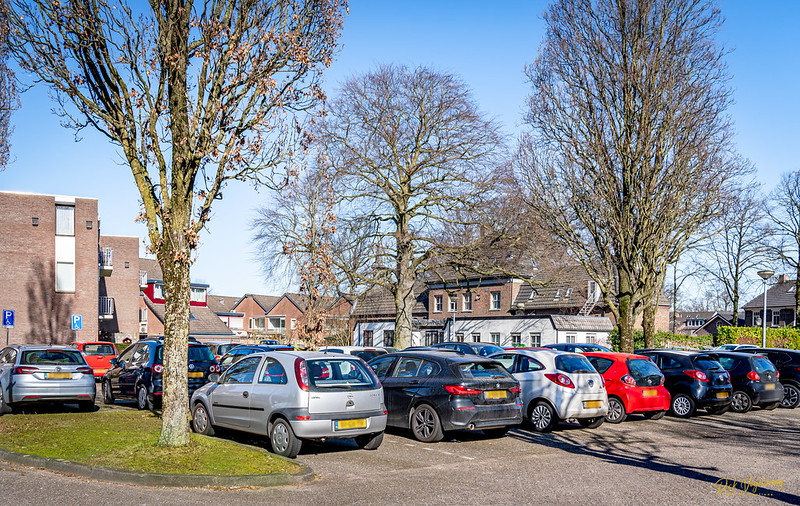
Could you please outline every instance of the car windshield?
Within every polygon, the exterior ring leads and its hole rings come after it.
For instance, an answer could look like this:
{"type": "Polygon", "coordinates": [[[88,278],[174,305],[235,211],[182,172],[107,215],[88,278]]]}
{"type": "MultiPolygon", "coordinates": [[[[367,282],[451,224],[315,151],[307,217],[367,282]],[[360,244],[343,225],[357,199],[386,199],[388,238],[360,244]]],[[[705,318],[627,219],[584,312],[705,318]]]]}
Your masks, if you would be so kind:
{"type": "Polygon", "coordinates": [[[477,348],[477,354],[481,356],[489,356],[497,353],[501,353],[505,351],[504,349],[497,346],[491,345],[484,345],[486,346],[481,346],[477,348]]]}
{"type": "Polygon", "coordinates": [[[85,355],[114,355],[116,354],[113,346],[106,344],[85,344],[82,350],[85,355]]]}
{"type": "Polygon", "coordinates": [[[762,374],[769,372],[773,373],[777,372],[774,366],[766,357],[761,356],[757,356],[752,358],[755,365],[755,369],[757,373],[762,374]]]}
{"type": "Polygon", "coordinates": [[[50,350],[38,350],[22,351],[20,364],[25,365],[85,365],[86,363],[80,352],[75,350],[48,349],[50,350]]]}
{"type": "Polygon", "coordinates": [[[362,350],[360,351],[351,351],[351,355],[358,357],[365,361],[368,361],[376,357],[387,353],[381,350],[362,350]]]}
{"type": "Polygon", "coordinates": [[[557,370],[569,373],[596,373],[596,371],[590,362],[585,357],[577,355],[560,355],[555,358],[555,366],[557,370]]]}
{"type": "Polygon", "coordinates": [[[494,362],[465,362],[456,364],[454,369],[459,377],[467,379],[483,379],[487,378],[498,379],[514,379],[501,364],[494,362]]]}
{"type": "Polygon", "coordinates": [[[317,390],[328,389],[368,389],[379,388],[379,383],[374,375],[359,359],[341,358],[337,357],[307,360],[307,366],[309,385],[317,390]]]}
{"type": "MultiPolygon", "coordinates": [[[[190,345],[188,349],[188,359],[190,362],[195,361],[214,361],[214,356],[206,345],[190,345]]],[[[162,363],[163,359],[163,346],[158,346],[156,354],[156,363],[162,363]]]]}

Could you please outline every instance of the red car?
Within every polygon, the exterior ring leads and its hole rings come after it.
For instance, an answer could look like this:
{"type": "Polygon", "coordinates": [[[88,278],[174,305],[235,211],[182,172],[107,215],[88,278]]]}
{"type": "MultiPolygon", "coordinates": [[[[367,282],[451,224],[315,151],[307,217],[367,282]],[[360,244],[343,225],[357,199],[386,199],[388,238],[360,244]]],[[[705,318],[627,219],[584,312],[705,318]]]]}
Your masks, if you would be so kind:
{"type": "Polygon", "coordinates": [[[661,371],[651,360],[644,356],[622,353],[600,352],[583,353],[602,376],[605,382],[608,396],[608,413],[605,420],[612,423],[619,423],[625,420],[629,413],[642,413],[647,419],[660,419],[670,407],[671,395],[664,386],[664,377],[661,371]]]}
{"type": "Polygon", "coordinates": [[[117,358],[117,351],[115,345],[109,342],[72,342],[71,345],[81,351],[85,357],[87,363],[92,368],[95,378],[102,378],[107,370],[111,367],[110,360],[117,358]]]}

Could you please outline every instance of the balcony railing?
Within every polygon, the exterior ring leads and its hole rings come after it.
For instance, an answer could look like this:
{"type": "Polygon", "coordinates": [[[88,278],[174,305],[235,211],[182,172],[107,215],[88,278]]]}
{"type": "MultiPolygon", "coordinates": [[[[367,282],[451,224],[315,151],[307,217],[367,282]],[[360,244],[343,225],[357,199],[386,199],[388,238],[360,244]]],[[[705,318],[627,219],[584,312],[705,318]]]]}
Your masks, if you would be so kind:
{"type": "Polygon", "coordinates": [[[99,255],[99,268],[101,276],[107,276],[111,275],[113,268],[112,254],[113,252],[112,248],[101,248],[98,253],[99,255]]]}
{"type": "Polygon", "coordinates": [[[101,296],[99,299],[99,320],[104,320],[113,319],[114,315],[114,298],[101,296]]]}

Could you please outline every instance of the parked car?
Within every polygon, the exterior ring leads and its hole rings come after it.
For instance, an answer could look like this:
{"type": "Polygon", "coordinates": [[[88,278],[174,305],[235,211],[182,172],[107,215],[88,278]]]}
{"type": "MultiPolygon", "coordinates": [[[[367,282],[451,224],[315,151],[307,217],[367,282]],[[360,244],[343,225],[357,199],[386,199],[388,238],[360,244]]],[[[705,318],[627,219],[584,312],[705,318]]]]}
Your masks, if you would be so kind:
{"type": "Polygon", "coordinates": [[[504,435],[512,425],[521,423],[522,417],[519,384],[499,362],[474,355],[432,350],[416,350],[384,355],[371,360],[369,364],[383,385],[388,413],[387,425],[405,428],[410,428],[415,438],[423,442],[436,442],[443,438],[445,432],[459,429],[480,430],[493,437],[504,435]]]}
{"type": "Polygon", "coordinates": [[[235,347],[229,351],[218,361],[222,372],[223,372],[229,367],[240,360],[244,357],[254,353],[274,351],[295,351],[292,345],[266,345],[260,344],[258,345],[240,345],[235,347]]]}
{"type": "Polygon", "coordinates": [[[82,352],[87,363],[93,369],[93,373],[96,379],[102,378],[107,370],[111,367],[110,361],[117,357],[117,350],[114,343],[97,341],[99,342],[72,342],[71,345],[82,352]]]}
{"type": "Polygon", "coordinates": [[[367,362],[373,358],[389,353],[382,348],[376,347],[348,346],[323,346],[318,348],[318,351],[332,353],[341,353],[356,356],[367,362]]]}
{"type": "Polygon", "coordinates": [[[549,349],[522,349],[505,351],[491,357],[504,365],[520,383],[525,419],[530,422],[533,429],[539,432],[550,432],[561,420],[576,419],[583,427],[596,428],[602,424],[608,411],[608,399],[602,378],[587,359],[579,354],[549,349]]]}
{"type": "MultiPolygon", "coordinates": [[[[160,404],[163,393],[163,354],[164,342],[160,339],[146,339],[133,344],[121,353],[117,359],[112,360],[112,366],[103,378],[102,391],[104,404],[114,404],[117,398],[122,398],[135,400],[139,409],[154,409],[156,405],[160,404]]],[[[220,367],[208,347],[203,344],[188,342],[188,391],[189,395],[209,381],[209,374],[220,372],[220,367]]]]}
{"type": "Polygon", "coordinates": [[[772,362],[764,355],[738,352],[714,352],[722,366],[729,372],[733,389],[731,407],[733,411],[743,413],[751,410],[754,405],[769,410],[774,409],[779,406],[784,396],[783,386],[778,380],[779,374],[772,362]]]}
{"type": "Polygon", "coordinates": [[[382,442],[387,416],[382,387],[372,371],[358,358],[342,354],[326,354],[315,352],[274,351],[254,353],[236,362],[216,381],[198,389],[192,397],[193,428],[197,433],[213,435],[215,427],[224,427],[268,436],[274,453],[292,458],[301,450],[302,440],[323,440],[333,438],[353,438],[360,448],[375,450],[382,442]]]}
{"type": "Polygon", "coordinates": [[[724,344],[714,349],[714,351],[738,351],[746,349],[754,349],[758,347],[756,345],[748,344],[724,344]]]}
{"type": "Polygon", "coordinates": [[[282,344],[278,341],[280,340],[272,339],[264,339],[260,341],[259,340],[259,344],[268,345],[278,345],[282,344]]]}
{"type": "Polygon", "coordinates": [[[447,342],[431,345],[429,348],[434,350],[439,349],[452,350],[467,354],[472,354],[487,357],[496,353],[502,352],[503,348],[492,344],[486,343],[447,342]]]}
{"type": "Polygon", "coordinates": [[[96,388],[92,369],[87,363],[82,353],[73,347],[54,345],[11,345],[0,351],[0,414],[10,412],[16,407],[44,402],[77,403],[82,412],[94,410],[96,388]]]}
{"type": "Polygon", "coordinates": [[[720,414],[729,410],[731,401],[732,387],[729,375],[713,354],[672,350],[644,350],[636,353],[651,359],[661,370],[665,377],[665,386],[671,395],[670,413],[683,418],[692,416],[698,408],[704,409],[711,414],[720,414]]]}
{"type": "Polygon", "coordinates": [[[212,341],[204,343],[209,348],[212,353],[217,361],[219,362],[223,356],[235,347],[239,346],[240,343],[224,341],[212,341]]]}
{"type": "Polygon", "coordinates": [[[595,352],[604,352],[609,353],[613,351],[601,345],[591,343],[553,343],[544,345],[541,347],[552,349],[576,353],[595,352]]]}
{"type": "Polygon", "coordinates": [[[741,350],[742,352],[759,354],[764,355],[774,364],[780,376],[780,382],[783,386],[784,396],[781,402],[780,407],[792,409],[797,407],[800,403],[800,350],[795,350],[779,348],[751,348],[741,350]]]}
{"type": "Polygon", "coordinates": [[[640,413],[649,419],[661,419],[670,407],[671,395],[664,386],[664,376],[657,366],[645,356],[621,353],[590,352],[584,354],[598,372],[603,376],[608,397],[608,413],[604,419],[611,423],[622,423],[630,413],[640,413]]]}

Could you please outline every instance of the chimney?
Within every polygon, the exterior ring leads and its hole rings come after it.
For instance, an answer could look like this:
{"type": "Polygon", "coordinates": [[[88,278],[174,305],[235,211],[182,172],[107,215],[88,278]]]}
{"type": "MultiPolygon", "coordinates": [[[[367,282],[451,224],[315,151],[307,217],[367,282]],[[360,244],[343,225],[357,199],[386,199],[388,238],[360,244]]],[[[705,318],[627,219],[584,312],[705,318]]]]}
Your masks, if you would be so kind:
{"type": "Polygon", "coordinates": [[[786,283],[789,281],[788,276],[787,274],[781,274],[778,279],[778,283],[786,283]]]}

